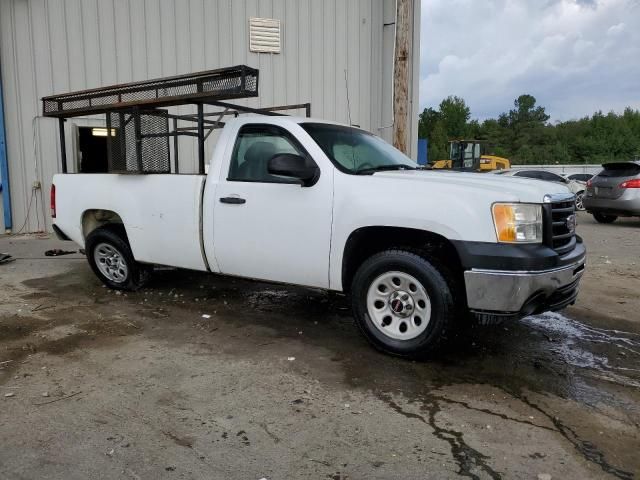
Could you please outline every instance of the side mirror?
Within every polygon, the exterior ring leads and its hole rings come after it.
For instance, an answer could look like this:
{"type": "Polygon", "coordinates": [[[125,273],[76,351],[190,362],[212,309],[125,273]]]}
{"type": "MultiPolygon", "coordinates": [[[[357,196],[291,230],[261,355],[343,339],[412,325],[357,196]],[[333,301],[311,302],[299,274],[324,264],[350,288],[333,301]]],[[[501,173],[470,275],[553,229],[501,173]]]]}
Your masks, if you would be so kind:
{"type": "Polygon", "coordinates": [[[311,186],[316,183],[320,175],[320,171],[317,165],[310,159],[294,154],[278,154],[272,157],[268,162],[268,170],[269,174],[292,178],[298,181],[303,186],[311,186]]]}

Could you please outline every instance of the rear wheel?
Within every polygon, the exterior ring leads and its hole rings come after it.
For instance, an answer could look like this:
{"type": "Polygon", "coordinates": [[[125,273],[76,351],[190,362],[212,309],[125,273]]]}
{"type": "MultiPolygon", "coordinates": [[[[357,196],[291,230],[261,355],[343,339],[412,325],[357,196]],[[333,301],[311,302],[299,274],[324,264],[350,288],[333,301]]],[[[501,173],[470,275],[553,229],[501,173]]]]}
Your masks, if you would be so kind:
{"type": "Polygon", "coordinates": [[[419,255],[404,250],[389,250],[373,256],[364,262],[355,275],[352,284],[352,298],[354,315],[360,329],[369,342],[384,352],[406,357],[424,357],[437,351],[454,319],[454,305],[452,293],[443,273],[433,264],[419,255]]]}
{"type": "Polygon", "coordinates": [[[580,211],[584,211],[585,209],[583,205],[583,203],[584,191],[579,191],[581,192],[576,193],[575,206],[576,204],[576,210],[580,211]]]}
{"type": "Polygon", "coordinates": [[[601,213],[593,213],[594,218],[598,223],[602,223],[606,224],[614,222],[618,217],[613,215],[608,215],[601,213]]]}
{"type": "Polygon", "coordinates": [[[142,287],[150,276],[151,268],[135,261],[123,228],[119,226],[109,226],[99,228],[90,233],[86,241],[86,255],[92,270],[105,285],[113,289],[134,291],[142,287]]]}

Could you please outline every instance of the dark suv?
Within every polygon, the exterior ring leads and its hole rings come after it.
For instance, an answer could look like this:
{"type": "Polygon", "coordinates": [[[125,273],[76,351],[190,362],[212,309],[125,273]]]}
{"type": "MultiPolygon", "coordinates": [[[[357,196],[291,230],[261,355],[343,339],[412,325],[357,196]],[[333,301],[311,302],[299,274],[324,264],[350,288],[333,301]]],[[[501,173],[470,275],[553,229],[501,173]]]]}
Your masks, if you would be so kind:
{"type": "Polygon", "coordinates": [[[610,223],[614,221],[620,216],[640,216],[640,160],[634,161],[603,164],[603,170],[587,182],[587,188],[583,200],[583,205],[588,212],[593,214],[595,220],[601,223],[610,223]]]}

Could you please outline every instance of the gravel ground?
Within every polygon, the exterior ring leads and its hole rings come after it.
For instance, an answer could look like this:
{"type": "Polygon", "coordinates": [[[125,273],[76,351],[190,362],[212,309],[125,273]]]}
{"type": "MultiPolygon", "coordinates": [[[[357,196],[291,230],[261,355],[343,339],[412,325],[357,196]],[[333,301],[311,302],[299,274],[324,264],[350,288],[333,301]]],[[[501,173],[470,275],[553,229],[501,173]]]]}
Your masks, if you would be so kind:
{"type": "Polygon", "coordinates": [[[497,327],[475,327],[461,335],[442,358],[426,363],[403,361],[374,352],[358,334],[343,296],[175,270],[158,271],[150,286],[134,294],[117,294],[101,286],[80,254],[46,258],[43,253],[50,248],[74,249],[72,244],[34,236],[0,237],[0,252],[9,252],[18,259],[0,269],[0,479],[111,479],[276,479],[293,478],[366,479],[529,478],[534,479],[637,478],[640,474],[640,288],[637,263],[640,259],[640,220],[621,220],[611,225],[600,225],[581,213],[579,229],[589,248],[588,266],[578,303],[561,314],[548,314],[497,327]]]}

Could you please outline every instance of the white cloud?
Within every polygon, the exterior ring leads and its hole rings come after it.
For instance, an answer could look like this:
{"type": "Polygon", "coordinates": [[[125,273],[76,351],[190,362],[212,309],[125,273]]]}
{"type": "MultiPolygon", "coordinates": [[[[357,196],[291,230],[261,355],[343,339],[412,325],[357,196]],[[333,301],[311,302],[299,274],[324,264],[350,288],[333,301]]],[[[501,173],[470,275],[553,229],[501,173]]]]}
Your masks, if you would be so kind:
{"type": "Polygon", "coordinates": [[[524,93],[533,94],[555,121],[576,118],[598,111],[621,110],[628,105],[640,109],[640,1],[632,0],[422,0],[420,103],[422,107],[435,106],[448,95],[462,96],[471,108],[473,116],[480,118],[492,117],[511,108],[516,97],[524,93]]]}

